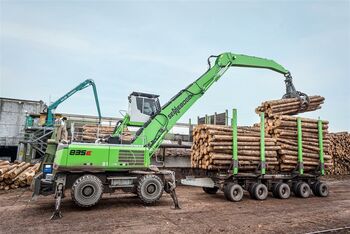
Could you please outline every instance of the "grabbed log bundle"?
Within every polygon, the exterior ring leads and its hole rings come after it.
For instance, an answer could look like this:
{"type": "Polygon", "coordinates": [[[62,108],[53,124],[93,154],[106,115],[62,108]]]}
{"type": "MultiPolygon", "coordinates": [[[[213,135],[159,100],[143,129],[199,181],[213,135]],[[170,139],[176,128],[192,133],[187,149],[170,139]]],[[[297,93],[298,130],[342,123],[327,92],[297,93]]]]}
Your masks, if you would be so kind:
{"type": "Polygon", "coordinates": [[[260,106],[256,108],[256,113],[261,113],[261,112],[265,113],[265,116],[268,117],[279,115],[294,115],[300,113],[314,111],[320,109],[322,104],[324,103],[325,98],[321,96],[309,96],[309,104],[305,110],[301,109],[301,100],[298,98],[289,98],[285,99],[271,100],[263,102],[260,106]]]}

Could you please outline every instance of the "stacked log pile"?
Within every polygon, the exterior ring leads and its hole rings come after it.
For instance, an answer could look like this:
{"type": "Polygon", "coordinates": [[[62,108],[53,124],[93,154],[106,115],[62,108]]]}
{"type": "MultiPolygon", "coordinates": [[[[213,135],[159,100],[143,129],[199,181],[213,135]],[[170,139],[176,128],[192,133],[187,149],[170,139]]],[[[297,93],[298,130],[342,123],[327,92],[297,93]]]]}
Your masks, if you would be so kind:
{"type": "Polygon", "coordinates": [[[39,170],[40,164],[41,163],[39,163],[32,165],[29,163],[22,162],[22,163],[17,162],[12,164],[7,161],[4,161],[0,160],[0,190],[4,190],[15,189],[19,187],[24,187],[30,185],[36,172],[39,170]]]}
{"type": "MultiPolygon", "coordinates": [[[[94,142],[99,138],[106,138],[110,136],[113,133],[114,127],[108,126],[99,126],[99,127],[95,125],[84,125],[82,128],[82,133],[81,135],[82,141],[87,142],[94,142]]],[[[131,132],[126,128],[125,128],[121,136],[121,140],[126,142],[130,142],[131,141],[133,137],[131,132]]]]}
{"type": "MultiPolygon", "coordinates": [[[[227,126],[207,125],[198,125],[193,131],[193,142],[191,156],[191,163],[193,168],[199,168],[211,170],[229,169],[232,162],[232,128],[227,126]]],[[[260,162],[260,130],[258,126],[251,127],[238,127],[237,132],[239,171],[253,171],[257,169],[260,162]]],[[[265,137],[265,149],[267,168],[269,170],[278,170],[277,150],[281,148],[276,144],[276,140],[267,134],[265,137]]]]}
{"type": "MultiPolygon", "coordinates": [[[[278,155],[280,162],[280,171],[290,171],[296,168],[298,159],[298,146],[297,123],[297,117],[282,115],[281,116],[277,116],[266,119],[265,131],[269,134],[276,140],[281,149],[278,150],[278,155]]],[[[317,119],[301,118],[302,124],[302,139],[303,153],[304,171],[315,170],[320,163],[319,158],[319,149],[318,128],[317,119]]],[[[324,157],[326,168],[330,169],[332,165],[332,159],[329,153],[330,140],[328,132],[328,121],[323,121],[323,135],[324,157]]]]}
{"type": "Polygon", "coordinates": [[[260,106],[256,108],[256,113],[261,113],[261,112],[265,113],[266,118],[267,117],[279,115],[294,115],[299,113],[306,112],[314,111],[321,108],[321,104],[323,104],[325,99],[324,97],[320,96],[309,96],[310,100],[310,102],[308,106],[305,110],[300,110],[300,106],[301,102],[298,98],[292,98],[284,99],[272,100],[263,102],[260,106]]]}
{"type": "Polygon", "coordinates": [[[330,142],[330,146],[329,151],[332,157],[334,166],[333,167],[332,174],[339,175],[345,175],[350,174],[350,133],[346,132],[340,132],[338,133],[331,133],[329,134],[330,142]]]}
{"type": "Polygon", "coordinates": [[[155,154],[157,156],[162,156],[177,157],[189,157],[191,154],[191,149],[185,148],[167,148],[166,148],[164,153],[163,150],[165,149],[158,149],[155,154]]]}
{"type": "Polygon", "coordinates": [[[97,138],[99,135],[99,138],[104,138],[109,136],[112,134],[114,127],[106,126],[101,126],[97,127],[96,125],[84,125],[82,128],[82,140],[85,141],[90,142],[94,142],[97,138]]]}

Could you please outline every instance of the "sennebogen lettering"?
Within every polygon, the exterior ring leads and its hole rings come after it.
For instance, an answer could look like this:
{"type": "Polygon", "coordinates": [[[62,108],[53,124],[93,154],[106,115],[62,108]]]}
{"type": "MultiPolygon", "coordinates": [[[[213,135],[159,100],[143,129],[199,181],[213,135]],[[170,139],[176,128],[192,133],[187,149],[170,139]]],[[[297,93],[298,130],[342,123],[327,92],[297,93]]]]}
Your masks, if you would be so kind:
{"type": "Polygon", "coordinates": [[[177,106],[173,107],[171,111],[168,115],[168,118],[171,119],[176,115],[180,113],[181,109],[191,100],[192,96],[188,96],[177,106]]]}

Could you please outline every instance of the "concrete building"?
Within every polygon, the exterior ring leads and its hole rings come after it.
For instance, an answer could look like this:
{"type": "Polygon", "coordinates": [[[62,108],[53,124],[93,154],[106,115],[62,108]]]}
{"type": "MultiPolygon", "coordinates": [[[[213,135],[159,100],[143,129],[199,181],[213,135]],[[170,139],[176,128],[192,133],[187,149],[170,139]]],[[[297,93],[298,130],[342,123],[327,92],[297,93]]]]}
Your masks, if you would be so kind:
{"type": "Polygon", "coordinates": [[[37,101],[17,99],[6,98],[0,97],[0,158],[11,158],[12,160],[16,157],[17,147],[19,142],[24,136],[24,132],[26,117],[27,114],[38,114],[43,111],[45,105],[43,101],[37,101]]]}

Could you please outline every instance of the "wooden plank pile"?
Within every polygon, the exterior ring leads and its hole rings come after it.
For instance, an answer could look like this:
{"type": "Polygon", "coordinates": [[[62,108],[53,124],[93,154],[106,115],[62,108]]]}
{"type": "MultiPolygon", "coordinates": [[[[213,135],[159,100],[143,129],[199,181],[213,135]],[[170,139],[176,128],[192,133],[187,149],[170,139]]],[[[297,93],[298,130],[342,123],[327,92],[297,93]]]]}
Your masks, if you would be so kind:
{"type": "MultiPolygon", "coordinates": [[[[278,150],[278,155],[280,163],[280,171],[290,171],[296,168],[298,159],[297,117],[283,115],[267,118],[266,120],[265,127],[266,132],[276,139],[278,145],[281,149],[278,150]]],[[[302,124],[302,139],[303,153],[304,171],[315,170],[320,163],[319,150],[318,127],[317,122],[318,120],[306,118],[301,118],[302,124]]],[[[332,166],[332,158],[329,154],[330,139],[328,132],[328,121],[323,121],[323,137],[324,155],[325,165],[329,171],[332,166]]]]}
{"type": "MultiPolygon", "coordinates": [[[[199,168],[211,170],[224,169],[229,169],[232,162],[232,128],[227,126],[207,125],[198,125],[193,131],[193,141],[191,157],[191,163],[193,168],[199,168]]],[[[256,170],[260,162],[260,129],[257,125],[252,127],[238,127],[237,131],[238,151],[238,158],[240,171],[251,171],[256,170]]],[[[269,170],[274,170],[278,169],[277,151],[281,148],[276,144],[276,140],[267,134],[265,137],[265,144],[267,168],[269,170]]]]}
{"type": "Polygon", "coordinates": [[[306,112],[314,111],[321,108],[321,104],[323,104],[325,99],[324,97],[320,96],[309,96],[310,100],[310,101],[309,105],[307,109],[303,111],[300,110],[300,100],[297,98],[280,99],[276,100],[271,100],[263,102],[260,106],[256,108],[256,113],[261,113],[261,112],[265,113],[265,117],[280,115],[294,115],[299,113],[306,112]]]}
{"type": "Polygon", "coordinates": [[[35,164],[33,165],[29,163],[24,162],[18,163],[20,162],[16,162],[12,164],[7,161],[4,161],[0,160],[0,190],[4,190],[15,189],[19,187],[24,187],[30,185],[34,177],[35,173],[39,170],[40,164],[40,163],[35,164]]]}
{"type": "Polygon", "coordinates": [[[337,133],[331,133],[329,134],[330,142],[329,152],[332,157],[334,166],[332,172],[330,173],[337,175],[346,175],[350,174],[350,133],[346,132],[341,132],[337,133]]]}

